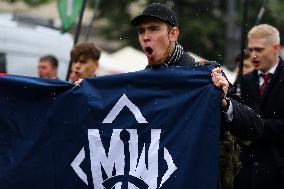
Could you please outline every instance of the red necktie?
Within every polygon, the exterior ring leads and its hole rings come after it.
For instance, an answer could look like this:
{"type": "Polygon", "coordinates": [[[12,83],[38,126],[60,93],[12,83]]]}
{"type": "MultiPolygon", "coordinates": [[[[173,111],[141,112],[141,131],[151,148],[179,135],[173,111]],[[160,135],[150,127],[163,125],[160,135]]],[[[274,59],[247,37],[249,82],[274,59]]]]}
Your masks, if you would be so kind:
{"type": "Polygon", "coordinates": [[[262,76],[264,81],[262,85],[260,86],[259,90],[259,94],[261,97],[264,96],[265,92],[266,89],[270,80],[271,76],[271,74],[267,73],[269,74],[264,74],[260,75],[262,76]]]}

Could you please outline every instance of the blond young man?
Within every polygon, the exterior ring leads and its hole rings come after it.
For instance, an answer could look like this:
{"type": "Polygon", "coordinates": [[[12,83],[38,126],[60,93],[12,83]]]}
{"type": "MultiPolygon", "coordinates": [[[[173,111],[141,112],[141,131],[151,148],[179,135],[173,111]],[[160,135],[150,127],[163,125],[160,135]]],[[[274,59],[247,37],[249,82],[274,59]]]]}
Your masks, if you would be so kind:
{"type": "Polygon", "coordinates": [[[266,188],[280,189],[284,189],[284,104],[284,62],[279,57],[280,47],[281,49],[280,42],[279,32],[275,27],[265,24],[264,24],[253,27],[248,34],[248,47],[251,53],[252,61],[256,70],[244,76],[242,88],[242,97],[245,103],[261,115],[263,119],[264,125],[263,135],[258,139],[250,143],[245,143],[248,145],[243,145],[243,151],[241,155],[242,167],[239,175],[236,180],[235,187],[237,189],[268,189],[266,188]]]}

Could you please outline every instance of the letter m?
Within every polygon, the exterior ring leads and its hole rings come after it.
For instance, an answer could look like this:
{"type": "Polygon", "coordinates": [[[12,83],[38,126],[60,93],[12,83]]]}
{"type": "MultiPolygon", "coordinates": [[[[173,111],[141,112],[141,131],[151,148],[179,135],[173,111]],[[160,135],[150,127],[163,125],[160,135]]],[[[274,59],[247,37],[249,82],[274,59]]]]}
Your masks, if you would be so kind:
{"type": "Polygon", "coordinates": [[[124,156],[124,145],[123,143],[120,139],[120,135],[121,129],[115,129],[112,134],[108,154],[106,152],[102,143],[102,141],[98,129],[89,129],[88,132],[89,147],[90,151],[91,168],[93,180],[94,188],[98,189],[102,189],[104,188],[102,184],[103,180],[102,175],[102,168],[103,168],[109,178],[112,177],[112,174],[114,167],[116,171],[116,175],[124,175],[124,163],[125,165],[124,156]]]}

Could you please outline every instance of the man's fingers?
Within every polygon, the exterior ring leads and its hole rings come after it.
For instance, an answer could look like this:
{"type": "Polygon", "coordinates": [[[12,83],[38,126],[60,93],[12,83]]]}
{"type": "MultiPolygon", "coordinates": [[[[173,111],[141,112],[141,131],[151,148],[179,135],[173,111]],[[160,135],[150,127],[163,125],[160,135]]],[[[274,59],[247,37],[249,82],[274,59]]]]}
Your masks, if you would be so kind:
{"type": "Polygon", "coordinates": [[[222,69],[218,67],[216,69],[215,67],[212,71],[212,73],[217,73],[221,74],[222,73],[222,69]]]}
{"type": "Polygon", "coordinates": [[[226,79],[221,75],[214,75],[212,78],[213,83],[215,84],[219,81],[225,81],[226,79]]]}
{"type": "Polygon", "coordinates": [[[84,79],[80,79],[76,81],[73,83],[77,86],[80,85],[80,84],[83,80],[84,79]]]}
{"type": "Polygon", "coordinates": [[[214,68],[212,71],[211,75],[212,77],[220,75],[222,75],[222,72],[220,68],[214,68]]]}
{"type": "Polygon", "coordinates": [[[227,80],[222,74],[222,69],[218,67],[213,69],[211,74],[213,83],[215,87],[222,88],[224,95],[225,96],[227,95],[228,87],[229,89],[229,84],[227,80]]]}

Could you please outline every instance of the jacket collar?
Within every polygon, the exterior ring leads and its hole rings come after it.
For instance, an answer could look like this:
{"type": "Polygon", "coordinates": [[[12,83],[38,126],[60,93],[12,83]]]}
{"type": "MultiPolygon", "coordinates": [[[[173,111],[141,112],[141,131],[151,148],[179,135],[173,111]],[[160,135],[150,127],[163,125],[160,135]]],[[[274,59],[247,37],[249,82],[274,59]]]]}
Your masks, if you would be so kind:
{"type": "MultiPolygon", "coordinates": [[[[252,77],[250,77],[250,80],[248,84],[252,90],[253,94],[255,98],[261,100],[259,96],[259,71],[256,70],[252,72],[252,77]]],[[[271,80],[268,85],[267,89],[263,98],[265,99],[265,98],[269,93],[271,89],[278,79],[279,74],[280,70],[283,70],[284,68],[284,61],[280,58],[279,57],[279,62],[276,68],[275,67],[275,71],[272,76],[271,80]]],[[[272,70],[273,72],[273,69],[272,70]]]]}

